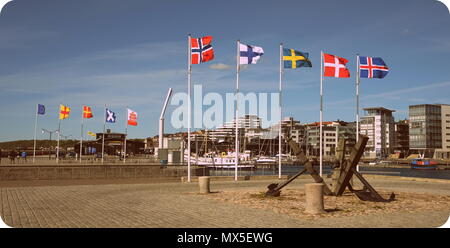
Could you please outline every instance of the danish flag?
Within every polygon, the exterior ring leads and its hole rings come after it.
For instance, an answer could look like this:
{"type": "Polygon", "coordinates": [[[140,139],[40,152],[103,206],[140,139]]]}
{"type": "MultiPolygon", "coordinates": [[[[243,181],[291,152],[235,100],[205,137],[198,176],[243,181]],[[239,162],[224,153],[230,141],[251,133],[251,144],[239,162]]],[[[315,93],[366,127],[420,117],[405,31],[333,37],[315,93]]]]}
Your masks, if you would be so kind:
{"type": "Polygon", "coordinates": [[[323,52],[324,72],[324,76],[328,77],[345,78],[346,78],[350,77],[350,73],[346,66],[345,66],[348,61],[347,59],[343,58],[337,56],[324,53],[323,52]]]}
{"type": "Polygon", "coordinates": [[[205,36],[207,37],[199,38],[191,38],[191,63],[194,64],[198,64],[209,61],[214,59],[214,51],[211,44],[212,38],[212,36],[205,36]]]}

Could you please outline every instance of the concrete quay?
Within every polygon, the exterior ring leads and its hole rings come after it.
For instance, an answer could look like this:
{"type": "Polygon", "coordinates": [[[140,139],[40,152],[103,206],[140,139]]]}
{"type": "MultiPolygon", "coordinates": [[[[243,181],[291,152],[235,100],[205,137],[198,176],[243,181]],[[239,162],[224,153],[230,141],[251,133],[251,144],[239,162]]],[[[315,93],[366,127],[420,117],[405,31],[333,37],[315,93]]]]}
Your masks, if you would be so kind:
{"type": "MultiPolygon", "coordinates": [[[[8,225],[14,227],[48,227],[52,228],[79,227],[114,227],[178,228],[195,227],[214,228],[218,227],[231,228],[247,227],[270,228],[348,227],[439,227],[448,220],[450,210],[402,212],[361,216],[333,217],[326,217],[314,220],[300,219],[266,209],[257,209],[222,201],[217,201],[198,192],[198,182],[165,182],[161,181],[125,179],[121,180],[85,180],[64,181],[60,180],[39,180],[37,185],[32,180],[20,181],[0,182],[0,211],[3,221],[8,225]]],[[[450,196],[450,180],[421,180],[384,176],[365,176],[377,190],[385,190],[397,192],[410,192],[450,196]]],[[[211,180],[211,194],[219,194],[224,191],[246,191],[250,190],[264,192],[267,185],[278,180],[258,178],[259,180],[230,181],[224,180],[211,180]]],[[[303,189],[305,184],[313,182],[311,178],[298,178],[285,189],[303,189]]]]}

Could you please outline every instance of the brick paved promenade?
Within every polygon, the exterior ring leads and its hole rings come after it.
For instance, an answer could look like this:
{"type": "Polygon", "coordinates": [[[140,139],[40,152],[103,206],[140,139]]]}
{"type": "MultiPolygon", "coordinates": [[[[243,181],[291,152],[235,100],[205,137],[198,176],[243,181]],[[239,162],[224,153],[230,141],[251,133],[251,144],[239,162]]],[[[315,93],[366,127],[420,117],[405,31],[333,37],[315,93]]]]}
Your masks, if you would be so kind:
{"type": "MultiPolygon", "coordinates": [[[[10,226],[17,227],[169,227],[317,227],[435,227],[443,225],[448,219],[450,211],[430,211],[411,213],[397,213],[380,215],[325,218],[313,221],[309,220],[296,219],[264,209],[252,209],[244,206],[218,201],[197,193],[199,185],[195,182],[189,183],[173,182],[145,183],[133,181],[117,181],[122,183],[106,184],[57,186],[32,186],[20,187],[0,185],[0,192],[1,214],[3,221],[10,226]]],[[[444,195],[450,195],[450,183],[437,181],[429,182],[406,180],[394,180],[387,178],[379,177],[370,179],[371,184],[378,189],[408,192],[429,193],[444,195]]],[[[212,181],[211,186],[211,191],[234,190],[257,190],[264,191],[267,185],[275,180],[255,180],[253,181],[212,181]]],[[[312,179],[298,179],[288,188],[303,188],[304,183],[310,183],[312,179]]]]}

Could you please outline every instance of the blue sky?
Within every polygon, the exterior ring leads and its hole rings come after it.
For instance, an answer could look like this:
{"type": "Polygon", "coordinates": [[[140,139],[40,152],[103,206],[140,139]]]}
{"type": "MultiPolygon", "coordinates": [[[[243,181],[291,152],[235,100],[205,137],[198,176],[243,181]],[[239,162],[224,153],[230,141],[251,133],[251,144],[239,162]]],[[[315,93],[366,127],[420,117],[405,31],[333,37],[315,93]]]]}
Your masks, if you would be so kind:
{"type": "MultiPolygon", "coordinates": [[[[349,59],[351,78],[345,79],[326,78],[324,82],[324,119],[353,121],[355,117],[355,78],[356,54],[382,57],[391,70],[385,79],[362,79],[360,91],[360,104],[362,108],[380,106],[395,110],[396,120],[408,117],[408,105],[430,103],[450,104],[450,15],[446,6],[435,0],[368,1],[364,0],[270,1],[199,1],[84,0],[14,0],[4,7],[0,16],[0,106],[0,141],[33,138],[36,103],[45,104],[47,113],[39,118],[38,128],[56,129],[58,125],[58,107],[61,102],[73,108],[70,118],[62,122],[62,134],[80,137],[81,109],[83,104],[93,107],[94,119],[85,121],[86,131],[100,132],[103,127],[103,108],[106,103],[118,116],[118,123],[106,126],[117,132],[124,132],[126,106],[138,112],[138,127],[128,127],[129,138],[141,138],[157,135],[159,115],[168,87],[172,87],[175,92],[187,92],[187,34],[191,33],[194,37],[213,35],[214,61],[193,66],[192,83],[203,85],[203,93],[216,92],[223,94],[235,91],[235,52],[237,38],[244,43],[263,47],[265,52],[258,64],[249,66],[240,72],[240,92],[276,92],[278,88],[279,43],[283,42],[287,48],[309,52],[313,67],[286,71],[283,96],[284,116],[292,116],[304,123],[319,120],[319,107],[320,50],[349,59]]],[[[184,131],[172,128],[168,121],[167,132],[184,131]]],[[[170,106],[167,113],[166,119],[176,107],[170,106]]],[[[49,136],[38,133],[38,140],[49,136]]]]}

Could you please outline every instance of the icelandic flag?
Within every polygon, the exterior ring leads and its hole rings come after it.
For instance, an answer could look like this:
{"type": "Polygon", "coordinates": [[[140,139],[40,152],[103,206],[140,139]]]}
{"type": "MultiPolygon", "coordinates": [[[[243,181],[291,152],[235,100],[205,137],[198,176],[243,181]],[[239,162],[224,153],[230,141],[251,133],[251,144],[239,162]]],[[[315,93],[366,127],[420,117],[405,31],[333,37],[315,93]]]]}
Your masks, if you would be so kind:
{"type": "Polygon", "coordinates": [[[45,106],[41,104],[38,104],[38,109],[37,113],[40,115],[44,115],[45,113],[45,106]]]}
{"type": "Polygon", "coordinates": [[[240,56],[240,64],[256,64],[257,62],[264,53],[263,48],[254,46],[246,45],[241,43],[239,44],[240,56]]]}
{"type": "Polygon", "coordinates": [[[388,73],[389,69],[386,65],[384,61],[379,57],[369,57],[361,56],[359,57],[360,67],[360,77],[363,78],[384,78],[388,73]]]}
{"type": "Polygon", "coordinates": [[[211,44],[212,38],[212,36],[205,36],[207,37],[199,38],[191,38],[191,63],[194,64],[198,64],[209,61],[214,59],[214,51],[211,44]]]}
{"type": "Polygon", "coordinates": [[[108,109],[106,109],[106,122],[111,123],[115,123],[116,121],[116,114],[110,110],[108,109]]]}

